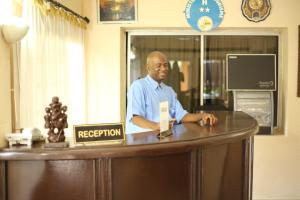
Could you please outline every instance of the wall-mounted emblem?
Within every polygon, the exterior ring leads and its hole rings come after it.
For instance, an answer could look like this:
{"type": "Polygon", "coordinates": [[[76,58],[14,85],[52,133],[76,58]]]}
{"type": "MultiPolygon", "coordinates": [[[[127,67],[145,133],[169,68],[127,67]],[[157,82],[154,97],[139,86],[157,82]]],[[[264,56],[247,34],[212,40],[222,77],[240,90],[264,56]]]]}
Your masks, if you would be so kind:
{"type": "Polygon", "coordinates": [[[218,27],[221,23],[223,19],[224,15],[224,9],[221,0],[189,0],[186,6],[185,13],[186,18],[191,27],[199,31],[209,31],[218,27]]]}
{"type": "Polygon", "coordinates": [[[249,21],[258,22],[265,20],[269,15],[270,14],[271,6],[270,0],[243,0],[241,8],[243,14],[249,21]]]}

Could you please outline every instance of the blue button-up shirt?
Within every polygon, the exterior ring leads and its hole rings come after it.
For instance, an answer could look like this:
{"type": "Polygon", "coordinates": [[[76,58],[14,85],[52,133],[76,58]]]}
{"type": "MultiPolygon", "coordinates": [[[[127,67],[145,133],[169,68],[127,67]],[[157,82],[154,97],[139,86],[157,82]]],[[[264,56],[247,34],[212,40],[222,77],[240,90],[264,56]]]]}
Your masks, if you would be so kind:
{"type": "Polygon", "coordinates": [[[175,118],[178,124],[187,113],[186,109],[185,111],[177,98],[177,96],[173,89],[163,83],[159,83],[152,79],[149,75],[144,78],[134,81],[131,86],[128,92],[127,97],[127,106],[126,129],[126,133],[129,134],[139,132],[149,131],[149,129],[145,129],[138,126],[132,123],[132,119],[134,115],[138,115],[143,117],[151,121],[158,122],[160,121],[160,107],[159,109],[160,102],[168,101],[169,105],[169,115],[170,119],[175,118]]]}

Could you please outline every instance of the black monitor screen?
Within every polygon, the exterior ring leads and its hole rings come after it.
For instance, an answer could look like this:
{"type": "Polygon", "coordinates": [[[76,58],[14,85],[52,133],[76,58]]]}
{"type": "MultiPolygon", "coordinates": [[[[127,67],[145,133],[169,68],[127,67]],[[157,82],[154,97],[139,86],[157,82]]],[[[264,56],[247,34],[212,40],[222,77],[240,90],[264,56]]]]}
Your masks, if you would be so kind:
{"type": "Polygon", "coordinates": [[[226,54],[227,80],[227,90],[247,90],[272,91],[276,90],[276,54],[226,54]]]}

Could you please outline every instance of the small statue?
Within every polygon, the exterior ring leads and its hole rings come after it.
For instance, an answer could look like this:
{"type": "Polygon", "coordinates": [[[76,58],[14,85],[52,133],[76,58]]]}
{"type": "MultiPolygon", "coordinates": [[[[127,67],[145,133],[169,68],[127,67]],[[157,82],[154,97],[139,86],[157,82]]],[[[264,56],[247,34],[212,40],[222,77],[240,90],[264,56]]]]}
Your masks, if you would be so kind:
{"type": "Polygon", "coordinates": [[[52,102],[51,103],[50,102],[49,107],[45,107],[46,115],[44,116],[45,122],[44,128],[49,128],[48,135],[48,141],[51,143],[64,142],[65,140],[64,131],[63,129],[68,127],[66,111],[67,111],[67,106],[62,106],[62,102],[59,102],[59,98],[55,96],[55,97],[52,98],[52,102]]]}

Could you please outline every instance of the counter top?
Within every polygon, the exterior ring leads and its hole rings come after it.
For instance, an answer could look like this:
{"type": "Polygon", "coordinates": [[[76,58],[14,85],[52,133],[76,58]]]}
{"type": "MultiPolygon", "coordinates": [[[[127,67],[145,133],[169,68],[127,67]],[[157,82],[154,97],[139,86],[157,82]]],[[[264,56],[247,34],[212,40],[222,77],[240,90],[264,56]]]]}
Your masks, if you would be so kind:
{"type": "Polygon", "coordinates": [[[126,139],[122,144],[104,145],[97,145],[93,146],[87,145],[78,145],[67,148],[44,148],[42,144],[34,146],[30,148],[26,147],[17,147],[0,149],[0,160],[50,160],[89,159],[103,157],[118,157],[135,156],[139,154],[158,154],[163,151],[165,153],[168,151],[173,152],[177,150],[180,151],[187,151],[201,144],[202,145],[214,143],[220,143],[234,139],[243,139],[255,134],[258,130],[258,125],[255,119],[248,115],[242,112],[218,111],[213,113],[218,117],[218,123],[213,126],[201,126],[197,123],[184,123],[175,125],[172,129],[172,135],[163,139],[160,139],[156,136],[158,132],[149,132],[126,135],[126,139]]]}

